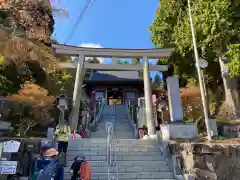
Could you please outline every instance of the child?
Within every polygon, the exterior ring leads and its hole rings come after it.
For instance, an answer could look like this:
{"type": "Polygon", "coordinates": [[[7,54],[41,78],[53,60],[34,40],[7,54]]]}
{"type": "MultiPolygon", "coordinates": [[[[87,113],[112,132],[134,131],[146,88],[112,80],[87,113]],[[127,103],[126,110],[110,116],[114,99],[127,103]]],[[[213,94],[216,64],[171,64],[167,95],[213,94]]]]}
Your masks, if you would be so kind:
{"type": "Polygon", "coordinates": [[[85,157],[81,156],[76,156],[74,159],[74,161],[71,167],[71,171],[70,169],[72,175],[71,180],[79,180],[77,179],[84,180],[90,180],[92,173],[92,169],[90,165],[85,159],[85,157]]]}

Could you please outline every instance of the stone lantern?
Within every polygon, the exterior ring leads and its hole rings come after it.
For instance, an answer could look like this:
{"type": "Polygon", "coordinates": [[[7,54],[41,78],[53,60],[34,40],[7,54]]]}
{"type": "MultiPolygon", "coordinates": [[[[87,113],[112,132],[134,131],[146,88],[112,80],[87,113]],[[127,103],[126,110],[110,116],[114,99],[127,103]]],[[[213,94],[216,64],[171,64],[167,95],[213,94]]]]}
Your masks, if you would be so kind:
{"type": "Polygon", "coordinates": [[[60,111],[59,120],[59,125],[64,125],[65,123],[65,118],[64,120],[65,114],[65,112],[68,108],[68,101],[67,97],[63,94],[59,96],[58,99],[58,106],[57,106],[60,111]]]}
{"type": "Polygon", "coordinates": [[[168,100],[167,102],[166,98],[160,98],[162,99],[158,99],[157,104],[157,111],[161,113],[161,118],[163,123],[165,121],[164,116],[164,112],[166,112],[168,108],[168,100]]]}

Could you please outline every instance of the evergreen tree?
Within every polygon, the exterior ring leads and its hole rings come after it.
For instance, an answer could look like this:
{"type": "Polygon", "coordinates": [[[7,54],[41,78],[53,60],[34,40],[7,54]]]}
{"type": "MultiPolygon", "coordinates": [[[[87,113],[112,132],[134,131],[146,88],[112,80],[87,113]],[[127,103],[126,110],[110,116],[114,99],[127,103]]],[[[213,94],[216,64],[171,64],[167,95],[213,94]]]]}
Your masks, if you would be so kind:
{"type": "Polygon", "coordinates": [[[138,58],[134,58],[133,60],[132,58],[132,63],[130,64],[140,64],[140,59],[138,58]]]}

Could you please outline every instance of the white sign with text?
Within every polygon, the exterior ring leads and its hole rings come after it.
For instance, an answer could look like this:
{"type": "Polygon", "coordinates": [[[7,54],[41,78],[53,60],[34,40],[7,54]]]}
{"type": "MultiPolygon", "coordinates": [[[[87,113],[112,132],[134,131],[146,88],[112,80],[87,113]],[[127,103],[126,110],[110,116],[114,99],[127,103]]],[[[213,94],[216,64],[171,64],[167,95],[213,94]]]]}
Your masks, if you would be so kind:
{"type": "Polygon", "coordinates": [[[17,166],[18,162],[16,161],[0,161],[0,174],[16,174],[17,166]]]}
{"type": "Polygon", "coordinates": [[[3,152],[11,153],[18,152],[20,146],[20,142],[16,141],[7,141],[5,142],[4,143],[3,148],[3,152]]]}

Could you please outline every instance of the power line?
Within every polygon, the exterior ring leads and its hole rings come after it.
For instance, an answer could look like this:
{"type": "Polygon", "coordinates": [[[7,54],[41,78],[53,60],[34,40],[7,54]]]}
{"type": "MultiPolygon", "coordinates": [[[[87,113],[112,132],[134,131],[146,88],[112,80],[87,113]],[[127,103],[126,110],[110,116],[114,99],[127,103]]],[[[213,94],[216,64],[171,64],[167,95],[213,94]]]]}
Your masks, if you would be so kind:
{"type": "Polygon", "coordinates": [[[65,44],[70,40],[76,29],[78,25],[82,19],[84,14],[86,11],[86,10],[88,7],[91,1],[92,0],[87,0],[87,1],[81,12],[78,17],[76,22],[72,28],[67,38],[64,43],[65,44]]]}
{"type": "Polygon", "coordinates": [[[65,41],[64,44],[66,44],[71,38],[79,24],[83,19],[85,14],[86,14],[87,11],[90,6],[91,8],[91,6],[94,2],[96,0],[87,0],[87,1],[84,7],[78,17],[76,22],[70,32],[68,37],[65,41]]]}

